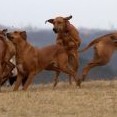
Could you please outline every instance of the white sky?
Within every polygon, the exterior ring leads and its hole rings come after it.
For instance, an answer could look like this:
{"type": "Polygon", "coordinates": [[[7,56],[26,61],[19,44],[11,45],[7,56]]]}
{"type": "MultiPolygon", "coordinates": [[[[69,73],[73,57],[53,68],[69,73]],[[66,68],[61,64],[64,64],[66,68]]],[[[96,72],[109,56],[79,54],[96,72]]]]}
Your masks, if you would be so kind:
{"type": "Polygon", "coordinates": [[[45,21],[46,20],[50,18],[54,18],[57,16],[64,16],[73,15],[73,20],[72,18],[71,22],[78,27],[96,28],[100,28],[107,29],[113,28],[117,29],[117,0],[0,0],[0,24],[17,27],[21,27],[29,25],[40,28],[45,28],[45,29],[50,27],[52,26],[44,23],[45,21]]]}

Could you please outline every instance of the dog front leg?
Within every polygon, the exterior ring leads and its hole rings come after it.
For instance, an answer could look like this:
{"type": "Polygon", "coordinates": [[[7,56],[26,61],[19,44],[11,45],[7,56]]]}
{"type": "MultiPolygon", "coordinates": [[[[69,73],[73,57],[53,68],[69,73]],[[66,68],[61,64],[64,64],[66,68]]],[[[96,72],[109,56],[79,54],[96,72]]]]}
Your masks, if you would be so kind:
{"type": "Polygon", "coordinates": [[[26,83],[24,85],[23,90],[25,90],[26,91],[28,87],[32,82],[32,80],[33,80],[36,73],[34,72],[32,73],[30,73],[27,78],[26,83]]]}
{"type": "Polygon", "coordinates": [[[14,89],[13,90],[13,91],[17,91],[21,83],[23,77],[22,74],[18,73],[17,79],[15,85],[14,89]]]}

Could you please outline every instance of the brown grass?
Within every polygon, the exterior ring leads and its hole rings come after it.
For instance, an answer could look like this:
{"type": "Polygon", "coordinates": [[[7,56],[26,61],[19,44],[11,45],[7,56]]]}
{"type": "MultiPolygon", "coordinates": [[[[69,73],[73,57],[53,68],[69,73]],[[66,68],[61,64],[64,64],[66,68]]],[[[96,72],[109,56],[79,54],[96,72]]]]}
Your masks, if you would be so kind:
{"type": "Polygon", "coordinates": [[[59,85],[53,91],[52,86],[52,84],[35,86],[33,84],[25,93],[24,91],[12,92],[12,88],[2,88],[2,93],[0,93],[0,117],[117,117],[117,81],[115,80],[113,81],[94,81],[84,82],[81,89],[77,88],[75,85],[71,86],[67,83],[59,83],[59,85]]]}

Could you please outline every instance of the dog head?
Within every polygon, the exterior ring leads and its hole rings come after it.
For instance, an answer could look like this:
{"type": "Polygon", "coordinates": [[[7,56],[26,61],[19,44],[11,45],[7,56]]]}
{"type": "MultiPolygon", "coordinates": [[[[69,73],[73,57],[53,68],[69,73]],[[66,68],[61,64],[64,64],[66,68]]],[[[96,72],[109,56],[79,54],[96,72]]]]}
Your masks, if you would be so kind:
{"type": "Polygon", "coordinates": [[[21,39],[26,41],[27,37],[26,31],[15,31],[13,32],[7,33],[7,35],[8,39],[12,41],[14,43],[18,43],[21,39]]]}
{"type": "Polygon", "coordinates": [[[62,32],[66,32],[66,29],[68,21],[73,17],[71,16],[67,17],[56,17],[55,19],[51,19],[47,20],[46,21],[45,23],[49,22],[49,23],[53,24],[54,28],[53,26],[53,31],[56,33],[62,32]]]}

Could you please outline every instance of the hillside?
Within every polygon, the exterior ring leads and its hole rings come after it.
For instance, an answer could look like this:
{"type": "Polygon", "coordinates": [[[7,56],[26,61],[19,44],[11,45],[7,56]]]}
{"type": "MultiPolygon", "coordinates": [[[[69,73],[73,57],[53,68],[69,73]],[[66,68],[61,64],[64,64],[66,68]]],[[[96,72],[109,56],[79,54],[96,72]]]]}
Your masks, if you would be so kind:
{"type": "Polygon", "coordinates": [[[59,85],[54,89],[52,88],[52,84],[44,85],[45,84],[37,85],[32,85],[25,93],[24,91],[12,92],[12,88],[8,88],[4,87],[2,89],[2,93],[0,93],[0,117],[117,117],[117,80],[112,80],[114,81],[96,81],[84,82],[81,89],[77,88],[75,85],[71,86],[66,83],[59,83],[59,85]]]}

